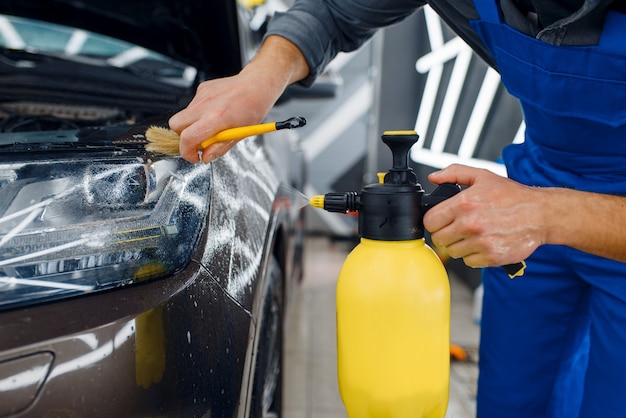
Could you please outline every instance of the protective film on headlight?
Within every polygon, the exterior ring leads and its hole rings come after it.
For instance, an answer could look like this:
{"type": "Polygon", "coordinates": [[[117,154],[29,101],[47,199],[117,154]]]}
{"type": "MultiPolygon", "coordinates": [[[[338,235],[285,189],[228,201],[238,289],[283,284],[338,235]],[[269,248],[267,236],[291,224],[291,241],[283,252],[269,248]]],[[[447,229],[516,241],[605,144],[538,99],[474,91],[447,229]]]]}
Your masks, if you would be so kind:
{"type": "Polygon", "coordinates": [[[192,165],[179,158],[154,161],[128,157],[96,160],[89,158],[0,163],[0,310],[129,284],[171,274],[181,269],[188,263],[205,221],[209,203],[209,166],[192,165]]]}

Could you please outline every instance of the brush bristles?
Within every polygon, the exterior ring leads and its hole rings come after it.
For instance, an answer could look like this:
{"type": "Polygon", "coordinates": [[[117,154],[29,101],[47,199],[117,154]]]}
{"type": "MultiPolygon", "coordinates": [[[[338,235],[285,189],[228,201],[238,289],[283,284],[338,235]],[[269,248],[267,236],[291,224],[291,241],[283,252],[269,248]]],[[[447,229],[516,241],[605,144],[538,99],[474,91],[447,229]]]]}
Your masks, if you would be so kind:
{"type": "Polygon", "coordinates": [[[145,149],[149,151],[170,155],[178,155],[180,152],[179,146],[180,142],[180,136],[175,132],[166,128],[155,126],[150,126],[145,133],[146,140],[149,142],[145,145],[145,149]]]}

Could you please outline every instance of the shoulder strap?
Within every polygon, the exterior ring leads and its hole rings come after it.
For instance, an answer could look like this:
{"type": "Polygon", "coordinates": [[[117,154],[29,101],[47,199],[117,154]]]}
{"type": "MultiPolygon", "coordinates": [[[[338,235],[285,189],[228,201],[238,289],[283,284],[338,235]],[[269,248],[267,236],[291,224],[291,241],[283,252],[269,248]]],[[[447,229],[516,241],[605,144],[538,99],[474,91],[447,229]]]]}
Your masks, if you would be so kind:
{"type": "Polygon", "coordinates": [[[626,14],[616,11],[610,11],[606,17],[603,31],[598,44],[599,46],[610,50],[626,53],[626,14]]]}
{"type": "Polygon", "coordinates": [[[473,0],[476,9],[481,19],[488,22],[495,23],[501,23],[499,9],[497,4],[497,0],[473,0]]]}

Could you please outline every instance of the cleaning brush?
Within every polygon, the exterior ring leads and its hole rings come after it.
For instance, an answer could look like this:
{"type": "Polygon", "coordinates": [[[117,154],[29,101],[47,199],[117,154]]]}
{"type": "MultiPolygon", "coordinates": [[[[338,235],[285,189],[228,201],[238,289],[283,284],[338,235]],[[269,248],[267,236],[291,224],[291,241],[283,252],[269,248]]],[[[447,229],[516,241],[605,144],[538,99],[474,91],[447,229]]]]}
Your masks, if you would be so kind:
{"type": "MultiPolygon", "coordinates": [[[[220,132],[204,141],[198,146],[198,150],[203,150],[215,143],[243,139],[247,137],[271,132],[283,129],[291,129],[301,127],[307,123],[304,117],[293,117],[281,122],[271,122],[228,129],[220,132]]],[[[168,155],[180,155],[180,136],[175,132],[166,128],[155,126],[151,126],[146,130],[145,135],[148,142],[145,146],[146,150],[160,153],[168,155]]]]}

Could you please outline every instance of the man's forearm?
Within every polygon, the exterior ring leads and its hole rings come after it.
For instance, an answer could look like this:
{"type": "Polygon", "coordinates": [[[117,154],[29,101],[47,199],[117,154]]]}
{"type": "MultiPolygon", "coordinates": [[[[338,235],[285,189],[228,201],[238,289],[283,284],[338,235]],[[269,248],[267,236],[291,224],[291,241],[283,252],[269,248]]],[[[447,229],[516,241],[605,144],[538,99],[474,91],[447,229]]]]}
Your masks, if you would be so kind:
{"type": "Polygon", "coordinates": [[[257,54],[246,67],[242,70],[242,75],[248,71],[254,71],[257,77],[260,77],[267,82],[273,83],[272,89],[281,92],[290,85],[305,78],[309,73],[309,67],[302,53],[297,46],[285,38],[278,36],[269,36],[263,43],[257,54]]]}
{"type": "Polygon", "coordinates": [[[547,227],[546,243],[566,245],[582,251],[623,262],[626,262],[626,197],[576,191],[567,189],[551,188],[545,189],[548,208],[546,212],[546,223],[547,227]]]}

